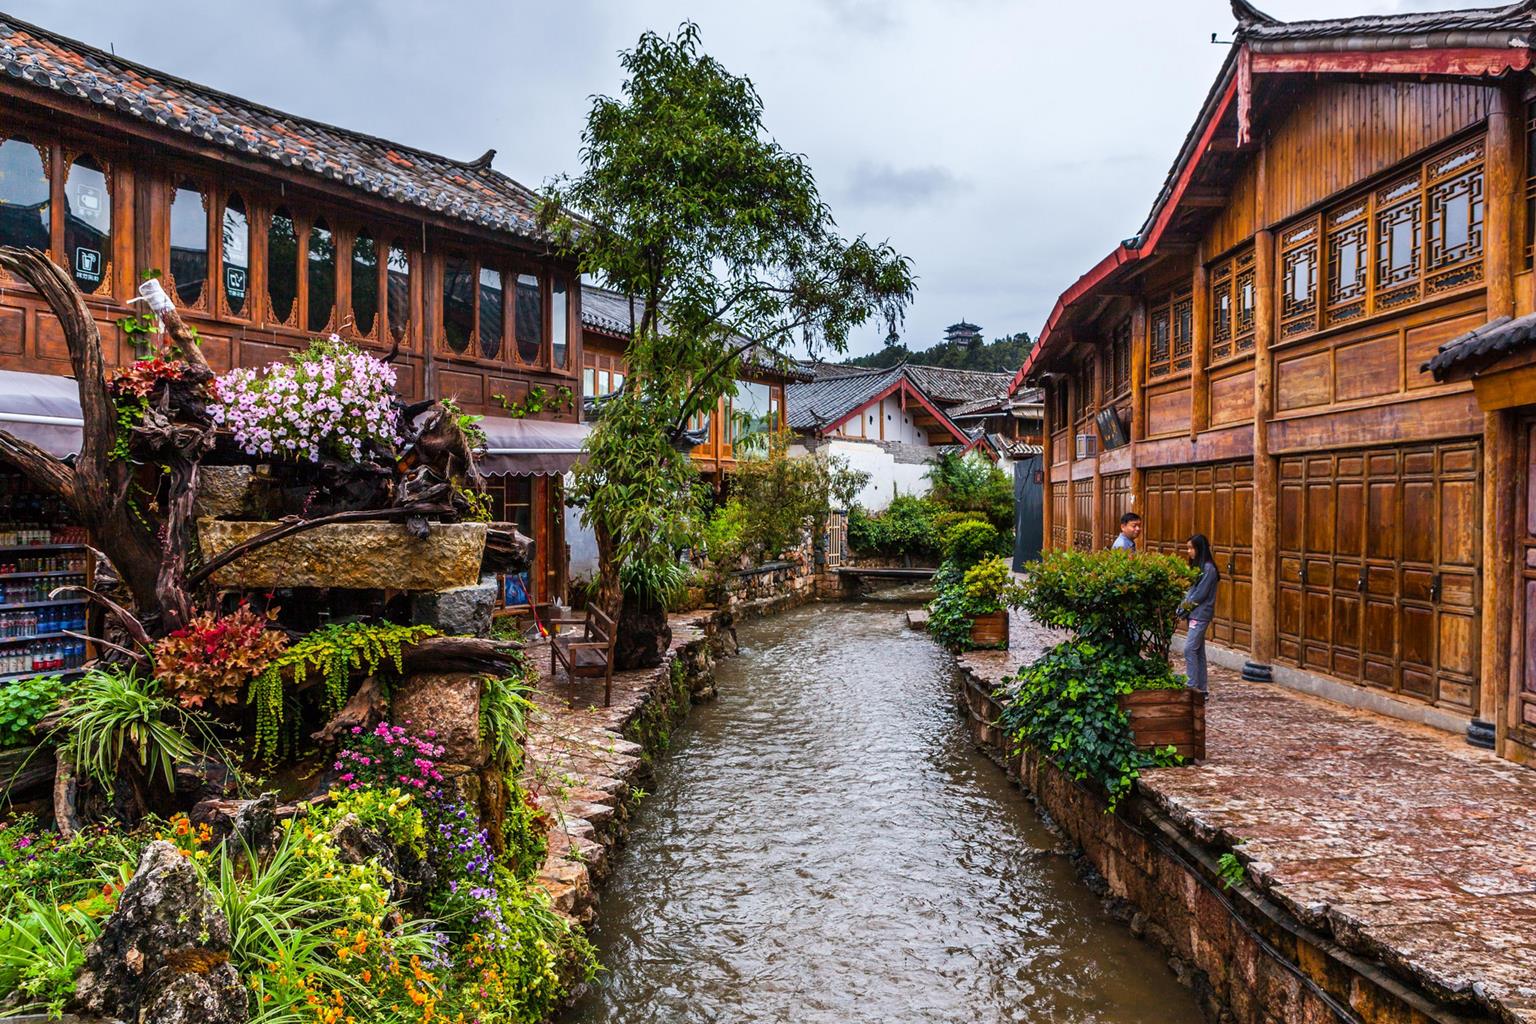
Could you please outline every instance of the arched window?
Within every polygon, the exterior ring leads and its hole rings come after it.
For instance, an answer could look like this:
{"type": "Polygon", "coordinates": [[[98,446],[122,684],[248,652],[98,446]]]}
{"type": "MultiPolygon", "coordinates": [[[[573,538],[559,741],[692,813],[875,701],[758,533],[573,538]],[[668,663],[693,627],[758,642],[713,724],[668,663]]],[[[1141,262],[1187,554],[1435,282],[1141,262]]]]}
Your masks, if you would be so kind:
{"type": "Polygon", "coordinates": [[[44,152],[23,138],[11,138],[0,142],[0,244],[22,247],[32,247],[46,252],[50,247],[50,186],[44,152]]]}
{"type": "Polygon", "coordinates": [[[298,280],[297,276],[298,240],[295,222],[291,214],[281,207],[272,212],[268,228],[267,277],[268,297],[273,320],[280,323],[291,323],[296,303],[298,280]]]}
{"type": "Polygon", "coordinates": [[[568,338],[567,314],[568,304],[567,289],[565,279],[557,276],[552,282],[551,297],[551,335],[554,367],[562,369],[567,366],[568,338]]]}
{"type": "Polygon", "coordinates": [[[74,281],[82,292],[89,294],[98,291],[106,281],[111,253],[111,198],[107,177],[101,164],[89,155],[81,155],[70,164],[65,183],[65,256],[74,281]]]}
{"type": "Polygon", "coordinates": [[[351,305],[354,328],[360,336],[369,336],[373,333],[379,308],[379,280],[377,244],[367,232],[359,232],[353,240],[351,267],[351,305]]]}
{"type": "Polygon", "coordinates": [[[516,287],[516,339],[519,358],[525,363],[537,363],[543,343],[543,298],[541,282],[537,274],[523,273],[518,275],[516,287]]]}
{"type": "Polygon", "coordinates": [[[329,330],[333,321],[336,293],[335,271],[336,267],[334,237],[323,220],[317,220],[309,232],[307,254],[307,329],[312,333],[318,334],[329,330]]]}
{"type": "Polygon", "coordinates": [[[444,339],[450,350],[456,353],[463,353],[467,350],[475,325],[475,287],[471,264],[463,258],[450,257],[444,260],[443,279],[443,325],[444,339]]]}
{"type": "Polygon", "coordinates": [[[499,355],[502,338],[504,318],[504,290],[502,274],[499,270],[482,267],[479,272],[478,319],[479,350],[485,359],[495,359],[499,355]]]}
{"type": "Polygon", "coordinates": [[[221,244],[223,291],[227,311],[233,315],[242,315],[246,305],[249,282],[249,224],[244,200],[237,194],[232,194],[226,202],[221,225],[221,244]]]}
{"type": "Polygon", "coordinates": [[[170,252],[169,271],[177,298],[183,306],[197,306],[203,299],[207,276],[209,253],[208,230],[208,214],[205,195],[194,183],[186,182],[176,188],[170,210],[170,252]]]}
{"type": "Polygon", "coordinates": [[[392,246],[389,251],[386,276],[387,286],[387,311],[390,334],[395,340],[402,341],[406,338],[410,323],[410,258],[408,252],[401,246],[392,246]]]}

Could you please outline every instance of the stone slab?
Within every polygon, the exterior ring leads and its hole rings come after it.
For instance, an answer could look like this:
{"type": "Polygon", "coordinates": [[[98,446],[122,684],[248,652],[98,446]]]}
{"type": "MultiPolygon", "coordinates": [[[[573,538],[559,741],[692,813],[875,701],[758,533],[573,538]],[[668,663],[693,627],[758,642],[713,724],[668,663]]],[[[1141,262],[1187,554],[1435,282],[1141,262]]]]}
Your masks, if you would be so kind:
{"type": "MultiPolygon", "coordinates": [[[[487,528],[484,523],[431,524],[428,538],[415,539],[401,522],[333,523],[272,543],[244,556],[214,574],[213,583],[222,586],[258,588],[291,587],[325,587],[435,591],[478,584],[487,528]]],[[[211,558],[280,524],[272,522],[201,519],[198,524],[204,555],[211,558]]]]}

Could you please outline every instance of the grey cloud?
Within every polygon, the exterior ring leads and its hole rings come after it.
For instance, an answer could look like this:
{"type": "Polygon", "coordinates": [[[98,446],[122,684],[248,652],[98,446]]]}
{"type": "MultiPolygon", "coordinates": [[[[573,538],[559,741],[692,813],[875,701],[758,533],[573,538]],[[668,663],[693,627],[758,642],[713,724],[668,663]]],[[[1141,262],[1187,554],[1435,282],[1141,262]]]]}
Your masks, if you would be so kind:
{"type": "Polygon", "coordinates": [[[865,161],[855,166],[846,189],[847,201],[860,206],[903,206],[918,203],[932,202],[965,190],[968,185],[947,168],[937,165],[898,167],[891,164],[865,161]]]}

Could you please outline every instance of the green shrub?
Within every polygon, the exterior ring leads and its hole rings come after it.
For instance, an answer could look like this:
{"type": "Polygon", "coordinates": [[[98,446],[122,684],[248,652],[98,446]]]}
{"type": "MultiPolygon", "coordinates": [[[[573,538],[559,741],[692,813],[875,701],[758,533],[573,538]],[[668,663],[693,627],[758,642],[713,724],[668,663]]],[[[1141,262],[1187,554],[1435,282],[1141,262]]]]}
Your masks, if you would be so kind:
{"type": "Polygon", "coordinates": [[[945,558],[965,567],[970,567],[999,554],[1001,537],[996,528],[984,520],[964,520],[951,527],[943,536],[943,549],[945,558]]]}
{"type": "Polygon", "coordinates": [[[976,512],[946,510],[937,512],[933,518],[933,527],[937,536],[942,539],[947,537],[953,528],[960,523],[973,522],[990,522],[984,514],[976,512]]]}
{"type": "Polygon", "coordinates": [[[799,548],[807,531],[821,531],[831,511],[849,508],[869,477],[866,472],[851,470],[846,459],[820,451],[792,457],[788,452],[795,435],[786,431],[768,435],[761,456],[739,458],[731,478],[732,502],[742,506],[743,529],[740,539],[742,549],[757,564],[799,548]]]}
{"type": "Polygon", "coordinates": [[[33,733],[34,726],[55,709],[64,689],[64,683],[59,676],[36,676],[0,686],[0,751],[33,745],[37,740],[33,733]]]}
{"type": "Polygon", "coordinates": [[[975,452],[964,455],[944,454],[927,474],[931,484],[930,499],[944,509],[982,514],[1002,535],[1011,537],[1014,529],[1014,503],[1012,482],[1004,471],[984,456],[975,452]]]}
{"type": "Polygon", "coordinates": [[[973,647],[970,634],[975,617],[1003,610],[1018,601],[1018,589],[1006,562],[993,555],[964,570],[955,560],[947,560],[935,575],[937,594],[929,606],[929,632],[937,641],[954,650],[966,650],[973,647]]]}
{"type": "Polygon", "coordinates": [[[481,693],[479,728],[481,745],[489,748],[492,763],[506,776],[514,776],[521,770],[523,759],[523,744],[534,705],[532,699],[534,688],[532,671],[523,656],[518,654],[519,672],[504,678],[489,676],[484,680],[481,693]]]}
{"type": "Polygon", "coordinates": [[[733,568],[740,556],[748,524],[747,508],[738,500],[733,498],[716,508],[705,525],[703,533],[703,553],[710,563],[733,568]]]}
{"type": "Polygon", "coordinates": [[[187,733],[199,730],[209,746],[215,745],[199,718],[163,692],[159,681],[131,670],[92,669],[70,689],[68,700],[51,735],[71,764],[112,796],[124,769],[135,765],[147,784],[159,778],[168,790],[174,790],[174,765],[191,760],[200,752],[187,733]]]}
{"type": "Polygon", "coordinates": [[[858,506],[850,511],[848,526],[848,543],[855,552],[893,557],[933,557],[939,553],[938,539],[934,526],[934,518],[939,509],[926,499],[903,495],[894,499],[886,510],[873,516],[858,506]]]}
{"type": "Polygon", "coordinates": [[[1198,574],[1183,559],[1153,553],[1134,555],[1119,551],[1084,552],[1053,552],[1026,568],[1028,580],[1020,604],[1038,622],[1047,626],[1066,629],[1103,647],[1119,647],[1129,652],[1146,651],[1153,657],[1166,662],[1181,599],[1198,574]]]}
{"type": "Polygon", "coordinates": [[[1013,687],[998,723],[1018,742],[1025,742],[1077,780],[1095,780],[1105,787],[1112,812],[1144,768],[1178,763],[1170,748],[1151,752],[1137,751],[1126,714],[1119,708],[1116,697],[1138,690],[1182,687],[1184,681],[1161,662],[1077,638],[1055,646],[1004,684],[1013,687]]]}

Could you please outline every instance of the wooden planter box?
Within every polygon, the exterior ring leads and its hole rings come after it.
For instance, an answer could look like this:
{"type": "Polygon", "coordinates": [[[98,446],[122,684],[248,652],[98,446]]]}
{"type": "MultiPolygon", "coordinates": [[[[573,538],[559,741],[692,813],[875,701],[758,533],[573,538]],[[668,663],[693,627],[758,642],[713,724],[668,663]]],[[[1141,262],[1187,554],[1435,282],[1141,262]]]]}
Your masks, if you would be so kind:
{"type": "Polygon", "coordinates": [[[1172,745],[1186,759],[1203,761],[1206,757],[1205,728],[1204,722],[1206,693],[1185,687],[1177,689],[1142,690],[1118,697],[1119,706],[1127,713],[1137,749],[1145,750],[1172,745]]]}
{"type": "MultiPolygon", "coordinates": [[[[484,523],[432,524],[427,539],[415,539],[399,521],[328,524],[262,547],[214,573],[213,582],[219,586],[256,588],[322,587],[432,591],[477,585],[488,531],[484,523]]],[[[200,520],[200,538],[205,557],[212,557],[279,525],[275,522],[200,520]]]]}
{"type": "Polygon", "coordinates": [[[1007,648],[1009,631],[1008,613],[1005,609],[976,617],[973,621],[970,633],[970,638],[973,645],[979,648],[1007,648]]]}

